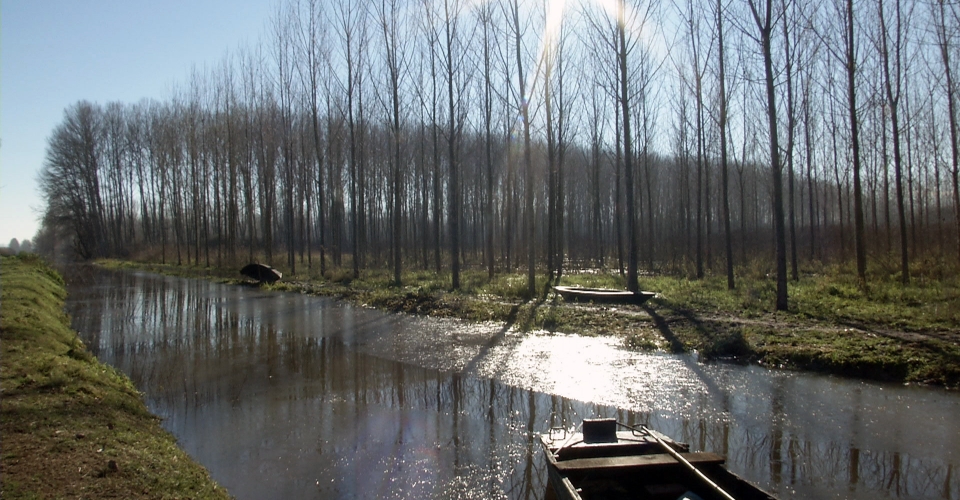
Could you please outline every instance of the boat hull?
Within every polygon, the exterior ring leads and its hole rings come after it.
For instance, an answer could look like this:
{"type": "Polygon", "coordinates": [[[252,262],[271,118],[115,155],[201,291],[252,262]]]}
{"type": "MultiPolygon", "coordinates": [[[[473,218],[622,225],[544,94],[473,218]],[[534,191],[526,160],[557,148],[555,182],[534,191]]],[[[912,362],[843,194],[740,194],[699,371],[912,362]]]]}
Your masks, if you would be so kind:
{"type": "Polygon", "coordinates": [[[722,489],[737,499],[776,500],[771,495],[727,470],[722,456],[713,453],[691,452],[685,444],[675,442],[657,433],[662,442],[630,432],[616,432],[616,438],[605,442],[583,443],[581,434],[572,434],[573,439],[552,439],[550,433],[540,435],[540,441],[547,459],[549,480],[548,498],[571,500],[645,498],[674,500],[690,493],[696,495],[686,497],[710,500],[724,497],[707,485],[663,448],[665,443],[722,489]]]}
{"type": "Polygon", "coordinates": [[[282,273],[271,267],[261,264],[253,263],[243,267],[240,271],[241,274],[259,282],[273,283],[281,279],[282,273]]]}
{"type": "Polygon", "coordinates": [[[575,302],[611,303],[640,305],[653,297],[656,293],[648,292],[634,292],[622,290],[603,288],[572,287],[568,286],[555,286],[553,289],[567,301],[575,302]]]}

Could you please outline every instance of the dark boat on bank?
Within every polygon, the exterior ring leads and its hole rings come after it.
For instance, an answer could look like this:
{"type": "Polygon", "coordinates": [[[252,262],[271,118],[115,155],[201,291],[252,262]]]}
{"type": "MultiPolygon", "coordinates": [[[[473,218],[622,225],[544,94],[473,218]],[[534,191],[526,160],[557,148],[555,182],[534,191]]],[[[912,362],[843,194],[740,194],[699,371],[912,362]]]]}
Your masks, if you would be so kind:
{"type": "Polygon", "coordinates": [[[275,269],[269,266],[257,263],[251,263],[244,267],[240,271],[241,274],[259,282],[273,283],[281,279],[282,273],[275,269]]]}
{"type": "Polygon", "coordinates": [[[610,303],[631,304],[641,305],[656,294],[652,292],[636,292],[607,288],[592,288],[576,286],[556,286],[552,288],[566,300],[564,301],[579,302],[610,303]]]}
{"type": "Polygon", "coordinates": [[[561,428],[554,428],[539,437],[547,459],[550,487],[547,497],[563,500],[617,499],[694,500],[751,500],[755,499],[776,500],[773,496],[724,468],[724,458],[718,454],[703,452],[690,452],[688,445],[676,442],[666,436],[644,426],[636,427],[620,423],[612,419],[584,419],[580,432],[569,432],[561,428]]]}

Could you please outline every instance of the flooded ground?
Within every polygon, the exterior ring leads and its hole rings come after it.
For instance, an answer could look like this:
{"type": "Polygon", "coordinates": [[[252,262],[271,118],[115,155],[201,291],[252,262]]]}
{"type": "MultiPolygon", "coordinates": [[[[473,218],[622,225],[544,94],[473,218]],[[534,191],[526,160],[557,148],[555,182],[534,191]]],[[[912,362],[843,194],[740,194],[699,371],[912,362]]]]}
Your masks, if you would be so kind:
{"type": "Polygon", "coordinates": [[[694,357],[631,352],[611,338],[516,332],[503,326],[388,314],[329,299],[152,275],[89,270],[68,277],[72,323],[98,358],[125,371],[145,394],[146,402],[191,455],[237,498],[542,498],[546,487],[545,463],[532,435],[558,423],[574,424],[582,417],[613,416],[631,423],[646,423],[697,449],[725,454],[730,469],[784,498],[960,498],[960,432],[960,394],[939,389],[897,386],[723,364],[699,364],[694,357]]]}

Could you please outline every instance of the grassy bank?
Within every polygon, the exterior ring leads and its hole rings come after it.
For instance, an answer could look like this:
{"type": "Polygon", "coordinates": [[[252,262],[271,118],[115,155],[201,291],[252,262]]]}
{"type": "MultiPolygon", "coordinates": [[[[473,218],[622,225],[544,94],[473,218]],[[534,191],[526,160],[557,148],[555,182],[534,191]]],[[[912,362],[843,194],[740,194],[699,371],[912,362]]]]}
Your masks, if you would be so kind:
{"type": "Polygon", "coordinates": [[[62,306],[66,294],[61,277],[35,257],[3,257],[0,261],[0,340],[2,344],[2,364],[0,368],[0,431],[3,437],[0,464],[0,497],[7,499],[32,498],[229,498],[228,494],[211,479],[207,471],[178,447],[174,438],[161,428],[159,419],[148,412],[139,394],[128,378],[116,370],[97,361],[70,328],[62,306]]]}
{"type": "MultiPolygon", "coordinates": [[[[957,387],[960,383],[960,286],[955,278],[916,272],[912,285],[901,286],[896,275],[881,267],[872,270],[869,289],[859,290],[854,272],[841,266],[808,270],[796,282],[790,282],[790,312],[774,312],[775,280],[760,269],[740,268],[736,290],[727,290],[725,276],[709,276],[699,281],[681,276],[650,275],[641,278],[641,287],[660,294],[643,306],[602,306],[566,304],[548,289],[546,276],[538,276],[538,296],[526,296],[526,277],[520,274],[499,274],[489,280],[484,272],[468,270],[461,276],[461,290],[449,291],[450,275],[424,271],[409,271],[403,274],[403,286],[392,285],[392,275],[385,271],[365,270],[359,279],[353,279],[348,270],[328,271],[325,276],[307,269],[265,288],[339,297],[372,307],[401,312],[509,323],[519,330],[543,330],[591,335],[617,335],[632,348],[698,352],[703,359],[725,359],[779,368],[800,369],[862,378],[957,387]]],[[[207,277],[224,282],[244,282],[237,270],[110,261],[102,263],[109,267],[134,267],[166,274],[207,277]]],[[[624,288],[624,282],[618,274],[585,272],[562,276],[560,283],[624,288]]]]}

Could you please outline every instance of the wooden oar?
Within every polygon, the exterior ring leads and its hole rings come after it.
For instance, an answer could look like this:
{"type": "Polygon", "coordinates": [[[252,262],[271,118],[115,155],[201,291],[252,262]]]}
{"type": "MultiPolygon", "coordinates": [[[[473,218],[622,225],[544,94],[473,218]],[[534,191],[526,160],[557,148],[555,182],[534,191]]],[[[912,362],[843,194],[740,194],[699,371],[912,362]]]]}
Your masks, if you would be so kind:
{"type": "Polygon", "coordinates": [[[682,464],[692,472],[703,482],[726,500],[736,500],[733,496],[728,493],[687,460],[679,453],[642,423],[639,429],[629,425],[618,422],[618,424],[629,429],[652,437],[675,459],[682,464]]]}

